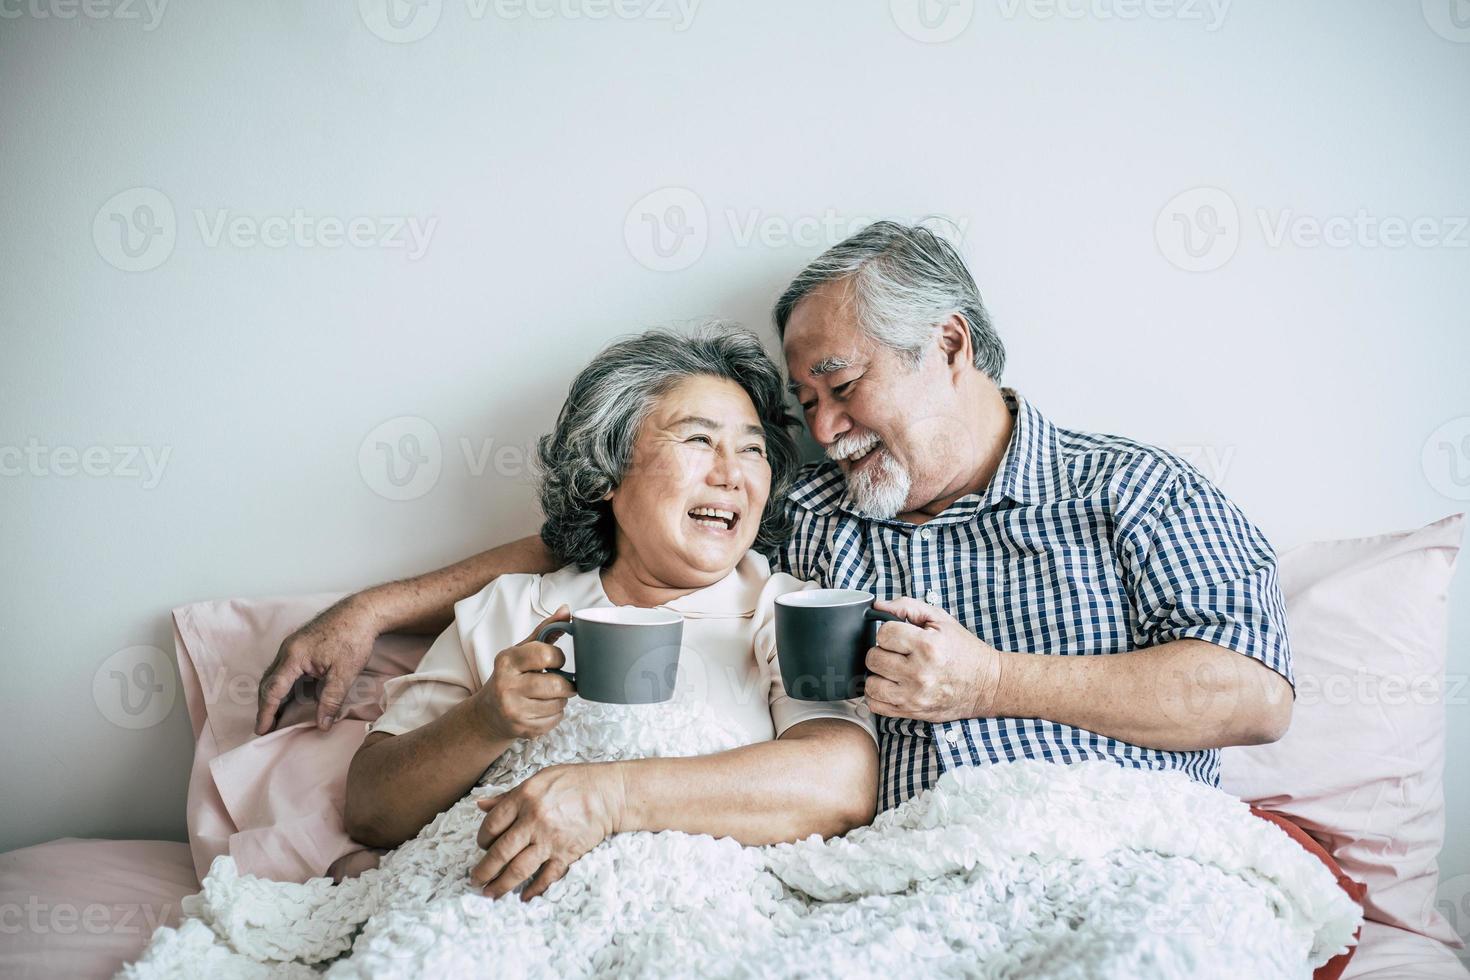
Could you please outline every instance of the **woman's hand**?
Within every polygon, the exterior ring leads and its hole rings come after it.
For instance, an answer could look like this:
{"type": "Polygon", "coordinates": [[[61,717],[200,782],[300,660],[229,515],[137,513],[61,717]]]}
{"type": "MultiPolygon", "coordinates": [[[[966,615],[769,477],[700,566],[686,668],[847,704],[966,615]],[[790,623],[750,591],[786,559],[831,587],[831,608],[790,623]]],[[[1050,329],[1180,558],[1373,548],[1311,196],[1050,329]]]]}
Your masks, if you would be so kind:
{"type": "Polygon", "coordinates": [[[617,830],[622,818],[625,791],[620,769],[612,762],[549,766],[500,796],[478,800],[479,807],[487,812],[476,840],[488,853],[470,870],[469,879],[489,897],[496,900],[533,876],[536,878],[521,894],[523,902],[542,894],[553,883],[564,876],[571,864],[617,830]]]}
{"type": "Polygon", "coordinates": [[[496,657],[491,677],[474,695],[480,714],[491,737],[506,740],[538,737],[554,729],[564,714],[566,701],[576,692],[571,683],[561,676],[541,671],[564,666],[565,655],[552,644],[536,642],[535,637],[546,625],[570,620],[570,610],[564,606],[541,624],[521,643],[501,651],[496,657]]]}

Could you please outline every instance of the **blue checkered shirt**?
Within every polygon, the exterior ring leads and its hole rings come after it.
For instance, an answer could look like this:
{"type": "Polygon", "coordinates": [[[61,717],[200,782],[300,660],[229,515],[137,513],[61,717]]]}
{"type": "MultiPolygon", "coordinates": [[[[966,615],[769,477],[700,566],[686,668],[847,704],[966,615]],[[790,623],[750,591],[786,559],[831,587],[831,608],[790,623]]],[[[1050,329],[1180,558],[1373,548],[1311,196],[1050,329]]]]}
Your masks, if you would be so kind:
{"type": "MultiPolygon", "coordinates": [[[[1275,554],[1265,537],[1224,495],[1186,462],[1164,451],[1115,436],[1082,433],[1057,427],[1011,389],[1003,392],[1015,419],[1011,441],[987,490],[961,498],[923,526],[856,514],[840,469],[826,461],[804,468],[788,500],[796,528],[777,564],[786,572],[830,587],[868,590],[883,599],[909,595],[940,606],[981,639],[1001,651],[1059,656],[1117,654],[1185,638],[1207,641],[1259,660],[1294,684],[1275,554]]],[[[1167,751],[1143,747],[1079,728],[1038,718],[990,717],[939,723],[879,717],[880,808],[888,809],[929,788],[950,768],[1031,759],[1060,762],[1107,760],[1137,769],[1180,770],[1208,785],[1218,784],[1218,750],[1167,751]]]]}

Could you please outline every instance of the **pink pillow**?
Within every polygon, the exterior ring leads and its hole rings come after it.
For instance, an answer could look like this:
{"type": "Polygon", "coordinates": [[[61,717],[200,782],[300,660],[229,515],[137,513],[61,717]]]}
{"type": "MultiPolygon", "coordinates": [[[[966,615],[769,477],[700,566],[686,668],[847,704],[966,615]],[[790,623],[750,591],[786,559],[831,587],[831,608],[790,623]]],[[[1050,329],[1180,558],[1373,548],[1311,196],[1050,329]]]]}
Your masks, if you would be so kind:
{"type": "Polygon", "coordinates": [[[1447,592],[1460,545],[1464,515],[1455,515],[1421,529],[1361,539],[1311,543],[1280,555],[1281,582],[1287,605],[1298,697],[1289,733],[1273,745],[1229,748],[1222,752],[1221,786],[1249,803],[1287,816],[1324,845],[1349,877],[1366,884],[1365,917],[1460,947],[1459,937],[1434,907],[1445,818],[1443,775],[1445,757],[1444,680],[1447,640],[1447,592]]]}
{"type": "Polygon", "coordinates": [[[342,817],[348,764],[364,736],[367,724],[379,717],[382,682],[413,671],[433,638],[388,635],[379,639],[363,675],[350,687],[344,717],[325,734],[315,728],[315,701],[288,704],[275,731],[257,739],[253,734],[257,685],[285,637],[339,597],[331,594],[268,600],[224,600],[198,603],[174,609],[175,641],[181,680],[197,744],[187,799],[187,821],[193,862],[201,880],[216,856],[231,854],[241,871],[276,880],[301,882],[325,874],[332,861],[362,847],[348,837],[342,817]]]}

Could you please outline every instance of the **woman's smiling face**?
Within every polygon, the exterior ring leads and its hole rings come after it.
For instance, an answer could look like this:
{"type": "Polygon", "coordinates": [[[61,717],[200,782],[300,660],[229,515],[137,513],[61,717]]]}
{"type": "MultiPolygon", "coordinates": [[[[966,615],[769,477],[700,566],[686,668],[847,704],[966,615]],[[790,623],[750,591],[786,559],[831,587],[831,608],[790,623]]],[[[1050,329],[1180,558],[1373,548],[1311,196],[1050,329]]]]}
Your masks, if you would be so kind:
{"type": "Polygon", "coordinates": [[[718,582],[734,568],[754,542],[770,492],[771,476],[761,421],[749,396],[736,382],[711,376],[688,377],[658,399],[640,427],[627,473],[611,495],[611,506],[617,526],[614,564],[631,562],[644,573],[671,588],[699,588],[718,582]]]}

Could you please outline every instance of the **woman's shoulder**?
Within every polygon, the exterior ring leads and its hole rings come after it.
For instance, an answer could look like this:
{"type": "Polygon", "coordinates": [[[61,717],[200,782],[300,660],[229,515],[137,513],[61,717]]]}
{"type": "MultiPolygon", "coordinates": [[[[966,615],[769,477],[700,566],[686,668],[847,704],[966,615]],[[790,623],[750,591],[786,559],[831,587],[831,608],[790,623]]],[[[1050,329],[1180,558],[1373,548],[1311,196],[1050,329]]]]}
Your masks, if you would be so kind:
{"type": "Polygon", "coordinates": [[[786,573],[770,571],[766,559],[751,552],[748,557],[758,558],[766,572],[756,608],[756,617],[767,618],[773,614],[775,600],[781,596],[818,587],[818,583],[804,580],[786,573]]]}
{"type": "Polygon", "coordinates": [[[504,611],[507,607],[518,608],[526,607],[538,590],[542,575],[514,573],[499,576],[478,592],[456,602],[454,606],[455,620],[462,630],[473,626],[484,619],[493,611],[504,611]]]}
{"type": "Polygon", "coordinates": [[[599,604],[589,590],[601,591],[596,571],[585,573],[569,566],[552,573],[544,574],[519,573],[502,575],[475,594],[455,603],[455,625],[465,649],[473,657],[490,657],[507,647],[521,642],[562,604],[574,609],[599,604]]]}

